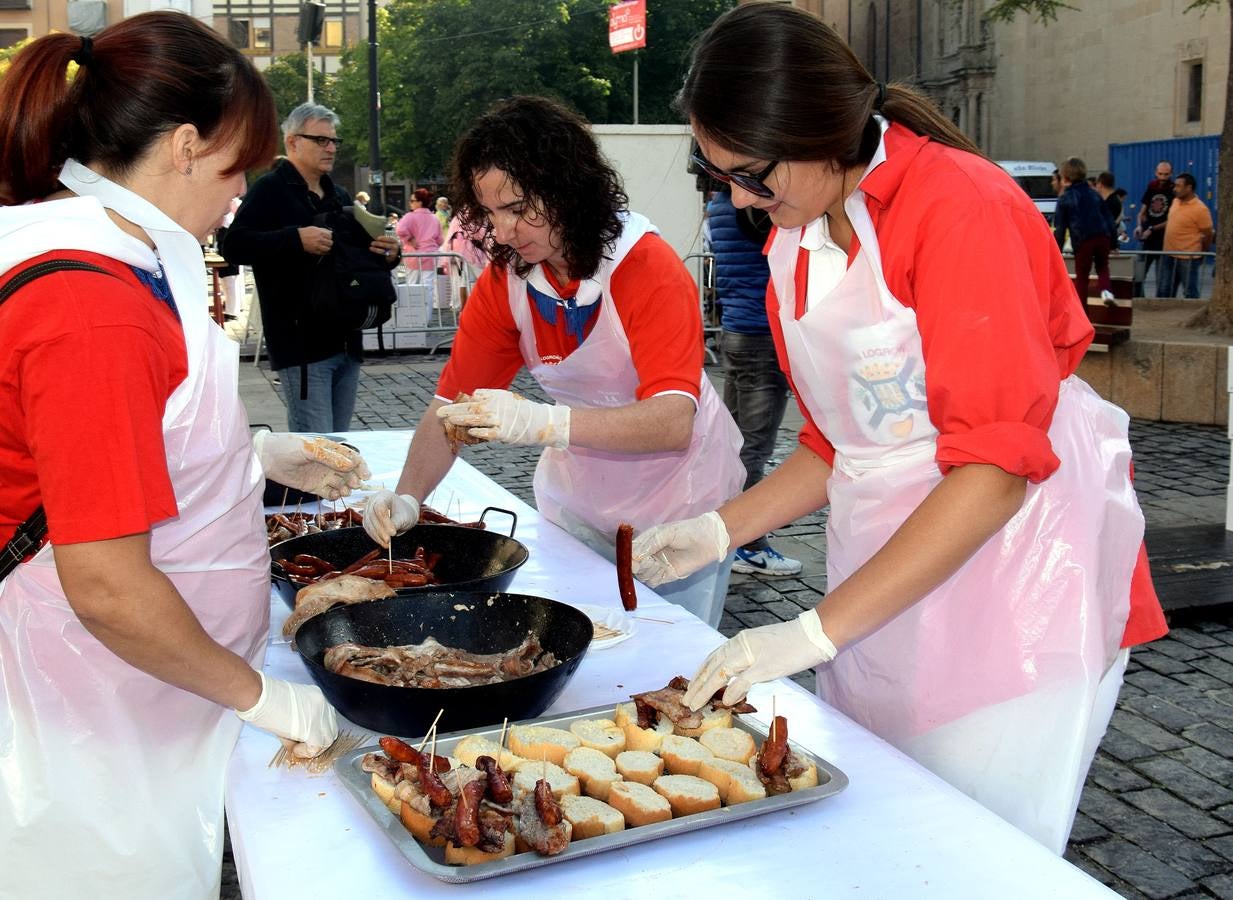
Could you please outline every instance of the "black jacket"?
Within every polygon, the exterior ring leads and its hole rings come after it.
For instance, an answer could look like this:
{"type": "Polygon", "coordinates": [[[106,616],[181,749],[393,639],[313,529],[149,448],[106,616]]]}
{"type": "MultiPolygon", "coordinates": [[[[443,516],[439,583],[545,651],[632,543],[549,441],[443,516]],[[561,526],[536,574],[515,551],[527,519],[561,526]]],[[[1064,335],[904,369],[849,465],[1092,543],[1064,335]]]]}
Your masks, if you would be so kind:
{"type": "MultiPolygon", "coordinates": [[[[259,298],[265,339],[273,370],[317,362],[345,351],[358,359],[362,357],[361,333],[357,331],[341,333],[325,328],[306,315],[304,303],[320,257],[305,252],[297,229],[311,225],[316,214],[339,210],[352,203],[351,197],[325,174],[321,179],[323,198],[315,195],[291,162],[284,159],[251,187],[238,211],[221,247],[224,257],[231,263],[252,266],[259,298]]],[[[391,269],[399,261],[391,260],[391,269]]]]}

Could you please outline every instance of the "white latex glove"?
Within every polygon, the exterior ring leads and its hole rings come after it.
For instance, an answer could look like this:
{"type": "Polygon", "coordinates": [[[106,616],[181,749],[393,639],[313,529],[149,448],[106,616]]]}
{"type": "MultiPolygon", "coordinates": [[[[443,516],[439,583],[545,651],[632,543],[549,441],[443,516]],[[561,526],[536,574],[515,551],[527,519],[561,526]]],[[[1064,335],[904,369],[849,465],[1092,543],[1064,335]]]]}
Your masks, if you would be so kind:
{"type": "Polygon", "coordinates": [[[400,534],[418,523],[420,512],[420,503],[409,494],[397,494],[388,490],[381,490],[372,495],[366,503],[363,526],[367,534],[382,547],[388,547],[393,536],[400,534]]]}
{"type": "Polygon", "coordinates": [[[241,719],[286,741],[296,742],[295,755],[303,757],[318,755],[332,744],[338,735],[337,715],[318,686],[291,682],[267,677],[261,672],[262,691],[256,704],[251,709],[235,712],[241,719]]]}
{"type": "Polygon", "coordinates": [[[633,575],[649,587],[654,587],[690,576],[709,564],[723,560],[729,552],[730,538],[723,520],[715,510],[694,518],[654,526],[640,533],[632,542],[633,575]]]}
{"type": "Polygon", "coordinates": [[[534,402],[505,390],[491,389],[478,389],[473,393],[470,401],[448,404],[438,409],[437,415],[454,427],[468,427],[474,437],[516,445],[550,447],[563,450],[569,445],[570,407],[534,402]]]}
{"type": "Polygon", "coordinates": [[[346,496],[370,477],[370,471],[359,453],[337,442],[324,438],[291,433],[275,433],[268,431],[259,431],[253,437],[253,444],[266,476],[276,482],[332,500],[346,496]]]}
{"type": "Polygon", "coordinates": [[[726,687],[721,700],[726,705],[732,705],[744,698],[752,685],[790,675],[833,659],[838,650],[825,633],[815,610],[807,610],[793,620],[742,631],[711,653],[691,681],[682,701],[693,710],[699,709],[720,689],[726,687]]]}

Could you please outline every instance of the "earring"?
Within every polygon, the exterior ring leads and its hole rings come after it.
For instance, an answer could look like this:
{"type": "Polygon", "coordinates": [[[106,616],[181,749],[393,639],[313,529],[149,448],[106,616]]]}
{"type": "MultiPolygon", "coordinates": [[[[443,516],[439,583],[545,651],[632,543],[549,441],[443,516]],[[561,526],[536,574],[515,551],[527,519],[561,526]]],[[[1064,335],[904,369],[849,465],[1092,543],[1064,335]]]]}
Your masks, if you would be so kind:
{"type": "Polygon", "coordinates": [[[188,156],[188,163],[185,172],[185,176],[191,176],[193,169],[191,156],[191,152],[188,156]]]}

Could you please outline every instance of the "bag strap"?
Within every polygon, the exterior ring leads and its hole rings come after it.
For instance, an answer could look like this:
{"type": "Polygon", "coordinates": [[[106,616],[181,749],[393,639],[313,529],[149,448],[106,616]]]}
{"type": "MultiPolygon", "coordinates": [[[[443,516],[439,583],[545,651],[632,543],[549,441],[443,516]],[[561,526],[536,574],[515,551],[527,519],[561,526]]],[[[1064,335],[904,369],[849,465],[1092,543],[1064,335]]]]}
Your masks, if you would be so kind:
{"type": "MultiPolygon", "coordinates": [[[[16,529],[13,536],[0,550],[0,583],[27,557],[39,549],[48,531],[44,508],[40,505],[16,529]]],[[[58,271],[87,271],[117,277],[106,269],[86,262],[64,259],[53,259],[32,265],[20,271],[0,287],[0,304],[4,303],[17,291],[32,281],[58,271]]]]}

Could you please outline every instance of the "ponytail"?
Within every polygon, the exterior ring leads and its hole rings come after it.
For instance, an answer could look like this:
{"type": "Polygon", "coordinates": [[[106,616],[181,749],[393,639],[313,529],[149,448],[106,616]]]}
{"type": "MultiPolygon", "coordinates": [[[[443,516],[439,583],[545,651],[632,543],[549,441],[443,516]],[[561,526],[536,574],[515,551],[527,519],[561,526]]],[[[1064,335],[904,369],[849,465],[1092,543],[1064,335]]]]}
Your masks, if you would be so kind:
{"type": "Polygon", "coordinates": [[[9,205],[49,194],[56,189],[56,175],[65,158],[70,114],[85,70],[78,66],[77,77],[69,81],[66,72],[73,57],[82,47],[82,40],[69,34],[53,33],[37,40],[17,54],[0,85],[0,205],[9,205]]]}

